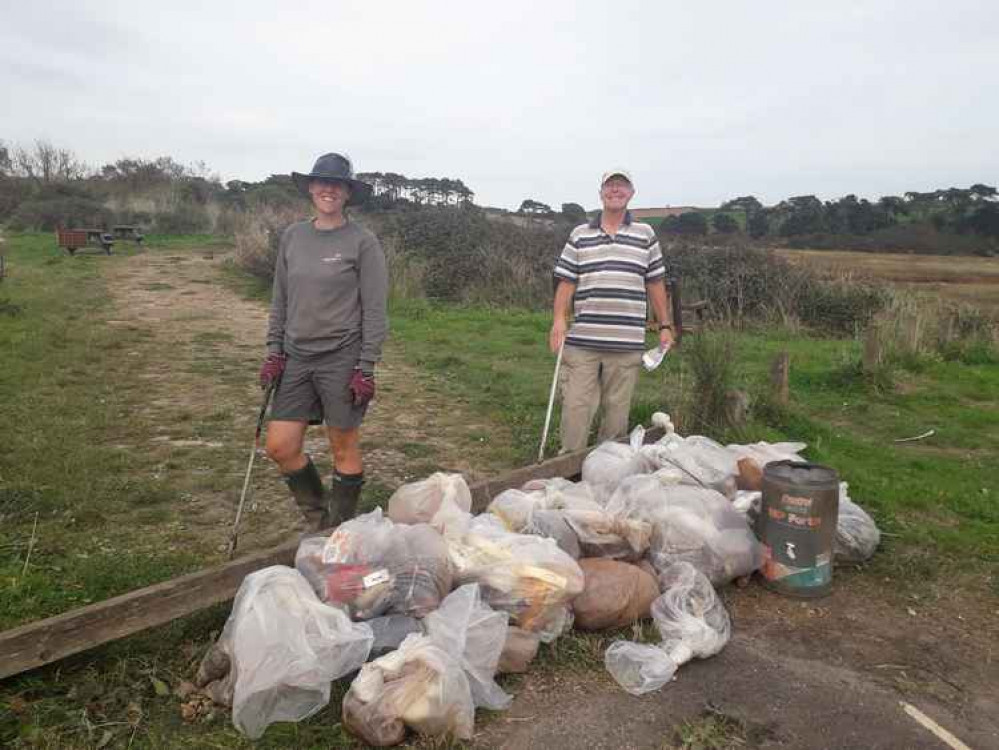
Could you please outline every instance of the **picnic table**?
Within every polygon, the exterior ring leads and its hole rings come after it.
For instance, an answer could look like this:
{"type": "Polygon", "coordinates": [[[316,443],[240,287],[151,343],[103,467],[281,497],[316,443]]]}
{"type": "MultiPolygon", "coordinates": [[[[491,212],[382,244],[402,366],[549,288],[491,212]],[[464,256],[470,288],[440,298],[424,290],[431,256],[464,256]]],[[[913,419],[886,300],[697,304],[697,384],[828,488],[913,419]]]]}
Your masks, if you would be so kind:
{"type": "Polygon", "coordinates": [[[107,255],[111,254],[114,240],[113,236],[104,230],[95,228],[73,229],[66,230],[59,228],[57,232],[57,242],[59,247],[66,249],[69,254],[73,255],[77,249],[90,246],[101,247],[107,255]]]}
{"type": "Polygon", "coordinates": [[[141,245],[144,239],[144,235],[140,227],[132,225],[116,225],[112,227],[112,235],[115,240],[129,241],[133,241],[141,245]]]}

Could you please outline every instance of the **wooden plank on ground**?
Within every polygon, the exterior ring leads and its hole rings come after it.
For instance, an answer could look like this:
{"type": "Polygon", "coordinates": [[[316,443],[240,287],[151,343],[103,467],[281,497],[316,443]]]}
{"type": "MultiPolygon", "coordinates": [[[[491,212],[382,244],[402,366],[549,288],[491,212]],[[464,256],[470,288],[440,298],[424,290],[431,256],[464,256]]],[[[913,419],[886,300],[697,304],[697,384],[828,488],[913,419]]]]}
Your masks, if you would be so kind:
{"type": "MultiPolygon", "coordinates": [[[[42,666],[83,651],[171,621],[233,598],[245,575],[272,565],[293,565],[299,539],[295,538],[277,547],[253,553],[228,563],[170,580],[0,633],[0,679],[42,666]]],[[[519,487],[531,479],[574,476],[579,474],[586,451],[556,457],[540,464],[519,468],[499,476],[472,484],[473,513],[482,512],[496,494],[511,487],[519,487]]]]}
{"type": "Polygon", "coordinates": [[[226,564],[173,579],[0,633],[0,679],[39,667],[99,645],[137,633],[231,599],[247,574],[272,565],[292,565],[298,544],[297,540],[276,547],[251,554],[226,564]]]}

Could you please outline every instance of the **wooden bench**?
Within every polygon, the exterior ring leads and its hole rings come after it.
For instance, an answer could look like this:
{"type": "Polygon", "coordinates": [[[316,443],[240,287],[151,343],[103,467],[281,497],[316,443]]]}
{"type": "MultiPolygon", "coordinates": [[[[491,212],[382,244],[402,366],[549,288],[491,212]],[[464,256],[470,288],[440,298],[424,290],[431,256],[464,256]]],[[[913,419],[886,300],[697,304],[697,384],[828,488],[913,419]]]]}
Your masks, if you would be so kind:
{"type": "Polygon", "coordinates": [[[114,239],[111,234],[100,229],[75,229],[67,230],[59,228],[57,232],[57,242],[59,247],[66,249],[71,256],[78,249],[90,246],[101,247],[107,255],[111,255],[114,239]]]}

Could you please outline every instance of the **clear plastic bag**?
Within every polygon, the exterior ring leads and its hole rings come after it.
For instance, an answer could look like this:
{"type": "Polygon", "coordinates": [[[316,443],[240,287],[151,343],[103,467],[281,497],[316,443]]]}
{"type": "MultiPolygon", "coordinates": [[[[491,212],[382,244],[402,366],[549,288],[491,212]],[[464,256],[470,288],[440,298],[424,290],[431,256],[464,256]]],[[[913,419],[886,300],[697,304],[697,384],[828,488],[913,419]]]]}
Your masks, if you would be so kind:
{"type": "Polygon", "coordinates": [[[740,458],[751,458],[761,469],[769,462],[787,460],[804,461],[800,454],[808,446],[804,442],[791,442],[769,443],[760,441],[752,444],[730,444],[725,447],[737,461],[740,458]]]}
{"type": "Polygon", "coordinates": [[[508,489],[496,496],[486,510],[500,519],[508,530],[517,533],[532,533],[528,529],[531,525],[533,514],[539,511],[580,510],[598,511],[602,510],[602,504],[597,499],[597,494],[589,484],[584,482],[575,483],[561,478],[531,481],[521,489],[508,489]]]}
{"type": "Polygon", "coordinates": [[[627,444],[614,441],[603,442],[587,455],[583,463],[581,472],[583,481],[595,487],[602,487],[608,495],[626,477],[647,472],[653,468],[648,459],[641,449],[644,443],[645,429],[639,425],[631,433],[627,444]]]}
{"type": "Polygon", "coordinates": [[[388,614],[401,614],[420,618],[436,608],[451,589],[452,581],[447,548],[443,537],[428,524],[395,524],[382,515],[380,508],[340,525],[331,535],[317,534],[303,537],[296,555],[295,566],[308,580],[322,601],[346,607],[354,619],[369,619],[388,614]]]}
{"type": "Polygon", "coordinates": [[[409,616],[394,614],[374,618],[365,622],[372,630],[374,638],[369,658],[377,658],[397,649],[409,634],[421,634],[425,632],[421,621],[409,616]]]}
{"type": "Polygon", "coordinates": [[[544,508],[552,510],[574,509],[587,510],[596,510],[601,508],[607,497],[597,488],[585,481],[575,482],[559,477],[530,481],[521,488],[526,492],[542,492],[544,496],[544,508]]]}
{"type": "Polygon", "coordinates": [[[643,520],[617,516],[603,509],[598,510],[567,510],[563,512],[567,522],[578,538],[581,557],[598,557],[634,561],[640,559],[649,548],[652,534],[652,525],[643,520]]]}
{"type": "Polygon", "coordinates": [[[659,443],[659,450],[646,452],[651,461],[653,457],[657,462],[656,468],[674,467],[680,472],[681,483],[715,490],[729,497],[734,496],[736,490],[735,479],[738,472],[737,459],[724,447],[709,438],[701,436],[692,436],[680,438],[674,435],[669,435],[659,443]]]}
{"type": "Polygon", "coordinates": [[[331,682],[360,668],[368,656],[373,640],[372,630],[365,624],[353,623],[343,611],[321,603],[306,580],[296,570],[283,566],[272,566],[247,575],[236,594],[232,611],[218,642],[209,653],[199,672],[200,682],[211,676],[219,680],[205,688],[209,693],[231,699],[233,725],[250,739],[260,738],[269,724],[279,721],[300,721],[322,709],[329,702],[331,682]]]}
{"type": "Polygon", "coordinates": [[[858,505],[851,500],[848,494],[848,486],[846,482],[840,482],[839,511],[835,544],[835,556],[837,560],[854,563],[864,562],[872,557],[880,542],[880,532],[872,518],[858,505]]]}
{"type": "Polygon", "coordinates": [[[641,695],[658,689],[671,679],[679,667],[693,658],[707,658],[719,652],[729,640],[731,632],[730,618],[707,578],[688,563],[681,562],[667,568],[660,576],[660,584],[664,593],[652,603],[652,616],[662,640],[658,647],[624,641],[614,642],[605,653],[605,666],[617,682],[632,695],[641,695]]]}
{"type": "Polygon", "coordinates": [[[735,509],[725,497],[713,490],[690,486],[664,483],[657,474],[632,477],[622,482],[607,504],[607,511],[625,518],[648,521],[652,529],[648,558],[658,571],[662,571],[674,562],[685,561],[692,564],[718,585],[749,574],[761,566],[764,551],[750,528],[746,517],[735,509]]]}
{"type": "Polygon", "coordinates": [[[492,607],[509,613],[513,624],[531,632],[539,633],[546,642],[560,635],[567,623],[566,605],[582,591],[584,581],[582,572],[575,560],[559,548],[553,539],[509,532],[495,516],[484,514],[474,518],[467,533],[460,539],[448,539],[449,552],[457,583],[479,583],[482,588],[482,597],[492,607]]]}
{"type": "Polygon", "coordinates": [[[565,511],[547,510],[537,510],[532,515],[530,523],[522,529],[523,533],[549,538],[554,540],[558,546],[572,558],[578,560],[581,555],[580,542],[576,532],[570,524],[565,511]]]}
{"type": "Polygon", "coordinates": [[[462,534],[470,517],[471,493],[462,474],[436,472],[424,480],[400,486],[389,499],[387,515],[393,522],[403,524],[429,524],[442,534],[462,534]]]}
{"type": "Polygon", "coordinates": [[[412,634],[406,637],[399,649],[364,665],[347,692],[342,703],[343,726],[369,744],[380,747],[398,744],[404,740],[407,726],[421,734],[432,736],[450,736],[460,740],[470,740],[474,730],[474,705],[468,679],[459,661],[435,639],[427,635],[412,634]]]}
{"type": "Polygon", "coordinates": [[[428,634],[459,659],[468,679],[475,706],[495,711],[507,709],[512,700],[495,682],[494,678],[507,635],[509,615],[505,612],[495,611],[481,600],[478,584],[468,584],[458,588],[446,597],[438,610],[429,614],[424,621],[428,634]]]}

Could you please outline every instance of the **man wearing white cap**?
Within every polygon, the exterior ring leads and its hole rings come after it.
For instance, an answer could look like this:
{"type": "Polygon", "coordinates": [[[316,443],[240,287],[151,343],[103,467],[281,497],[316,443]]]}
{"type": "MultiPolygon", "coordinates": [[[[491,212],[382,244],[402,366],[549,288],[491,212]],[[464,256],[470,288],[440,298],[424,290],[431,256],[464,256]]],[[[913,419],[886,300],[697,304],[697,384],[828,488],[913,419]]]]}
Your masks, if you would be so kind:
{"type": "Polygon", "coordinates": [[[564,345],[563,366],[562,453],[585,448],[596,411],[601,405],[603,410],[598,436],[600,442],[626,435],[632,395],[636,384],[645,343],[647,306],[650,302],[658,325],[660,346],[673,343],[663,258],[654,229],[647,224],[633,221],[627,206],[635,192],[629,172],[618,168],[603,174],[599,191],[603,208],[592,221],[574,228],[555,266],[556,286],[553,323],[548,341],[553,354],[564,345]],[[574,318],[569,324],[570,304],[574,318]]]}

